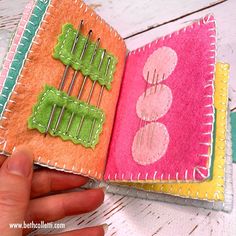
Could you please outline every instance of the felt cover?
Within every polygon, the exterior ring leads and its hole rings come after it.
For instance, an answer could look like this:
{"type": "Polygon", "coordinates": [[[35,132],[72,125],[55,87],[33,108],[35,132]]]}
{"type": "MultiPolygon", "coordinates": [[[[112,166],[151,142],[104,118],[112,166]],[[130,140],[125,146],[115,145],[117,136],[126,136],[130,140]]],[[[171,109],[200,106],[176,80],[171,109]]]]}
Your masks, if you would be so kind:
{"type": "Polygon", "coordinates": [[[90,182],[86,187],[90,188],[99,187],[106,187],[106,192],[111,193],[118,194],[128,196],[140,198],[157,201],[161,201],[170,203],[174,204],[178,204],[186,206],[191,206],[198,207],[220,211],[231,212],[233,208],[233,177],[232,172],[233,168],[232,159],[232,145],[231,136],[230,119],[228,115],[227,127],[227,131],[226,152],[225,156],[226,160],[225,164],[224,193],[224,200],[210,200],[206,199],[202,200],[197,199],[193,199],[190,197],[187,198],[183,197],[175,196],[168,194],[153,192],[145,191],[140,189],[136,189],[129,186],[123,186],[116,184],[110,183],[106,183],[90,182]]]}
{"type": "Polygon", "coordinates": [[[13,38],[11,42],[11,45],[3,63],[2,68],[0,75],[0,91],[1,91],[7,77],[7,75],[14,59],[14,57],[17,51],[18,44],[19,44],[21,40],[25,29],[31,14],[33,8],[35,4],[35,1],[30,1],[26,6],[23,12],[23,14],[20,21],[18,25],[18,27],[13,38]]]}
{"type": "Polygon", "coordinates": [[[213,156],[214,154],[213,173],[212,179],[210,179],[201,183],[191,183],[155,184],[128,184],[130,186],[148,191],[163,193],[169,194],[177,196],[195,199],[207,200],[224,201],[224,192],[225,184],[224,186],[225,170],[225,162],[226,140],[227,111],[228,103],[228,90],[229,68],[228,64],[221,63],[217,63],[216,68],[215,91],[215,96],[214,103],[216,111],[216,117],[215,142],[213,156]]]}
{"type": "Polygon", "coordinates": [[[214,115],[213,100],[213,87],[215,64],[215,21],[213,15],[208,15],[185,28],[168,35],[130,53],[127,59],[126,68],[119,100],[106,171],[104,179],[111,181],[170,181],[201,181],[209,177],[210,163],[209,152],[211,148],[214,115]],[[150,148],[149,134],[152,130],[153,134],[154,145],[150,148]],[[140,139],[144,136],[142,145],[138,145],[140,139]],[[153,80],[155,72],[159,76],[153,80]],[[146,84],[151,84],[148,89],[146,84]],[[158,113],[153,113],[154,108],[158,113]],[[149,103],[153,108],[148,107],[149,103]],[[142,111],[145,115],[142,118],[142,111]],[[141,118],[145,122],[140,122],[141,118]]]}
{"type": "MultiPolygon", "coordinates": [[[[89,8],[81,1],[72,1],[66,0],[58,1],[54,0],[50,1],[40,1],[36,2],[47,6],[42,23],[33,42],[24,65],[18,78],[18,83],[16,83],[9,100],[14,101],[14,103],[8,101],[1,122],[2,129],[0,131],[1,142],[0,147],[3,153],[8,155],[11,154],[15,146],[25,144],[34,150],[36,163],[61,170],[86,175],[98,179],[102,179],[106,160],[108,147],[112,129],[117,101],[119,93],[125,58],[126,48],[124,43],[120,36],[98,16],[93,10],[89,8]],[[35,130],[29,130],[27,127],[27,121],[32,112],[33,106],[37,101],[37,97],[42,91],[46,83],[47,84],[58,87],[60,81],[65,68],[63,64],[52,58],[53,49],[57,42],[57,38],[61,31],[61,26],[69,22],[77,28],[82,19],[84,19],[84,25],[82,33],[86,35],[90,29],[94,30],[92,40],[95,41],[99,36],[101,39],[101,47],[106,48],[108,52],[113,54],[116,58],[118,62],[111,91],[104,91],[101,107],[107,116],[100,139],[100,141],[95,150],[85,148],[79,145],[75,145],[71,142],[64,142],[59,138],[48,136],[45,139],[42,134],[35,130]]],[[[90,104],[95,104],[100,91],[99,84],[95,89],[93,98],[90,104]]],[[[75,86],[73,95],[77,95],[79,86],[82,81],[82,76],[80,75],[75,86]]],[[[86,98],[91,87],[91,80],[85,87],[86,92],[83,94],[82,101],[86,98]]],[[[71,70],[67,78],[72,78],[73,71],[71,70]]],[[[65,87],[67,88],[70,80],[68,80],[65,87]]]]}

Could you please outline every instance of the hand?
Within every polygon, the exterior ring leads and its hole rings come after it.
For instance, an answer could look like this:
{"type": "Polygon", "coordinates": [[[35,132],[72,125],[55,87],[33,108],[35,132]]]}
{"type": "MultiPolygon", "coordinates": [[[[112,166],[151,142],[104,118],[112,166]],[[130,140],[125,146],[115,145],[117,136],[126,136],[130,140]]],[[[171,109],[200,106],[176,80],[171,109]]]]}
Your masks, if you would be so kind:
{"type": "MultiPolygon", "coordinates": [[[[47,222],[55,221],[70,215],[74,215],[88,212],[94,210],[102,204],[104,200],[104,193],[103,189],[86,190],[81,192],[74,192],[57,194],[54,192],[58,191],[70,189],[84,185],[88,179],[83,177],[45,169],[33,172],[33,158],[31,153],[23,148],[21,148],[16,150],[10,158],[6,158],[0,157],[1,162],[0,167],[0,231],[2,236],[19,236],[24,235],[30,232],[29,229],[11,229],[9,224],[15,223],[30,222],[38,223],[42,221],[47,222]],[[52,191],[56,194],[49,195],[52,191]]],[[[60,234],[62,236],[103,236],[107,227],[106,225],[105,225],[82,229],[60,234]]]]}

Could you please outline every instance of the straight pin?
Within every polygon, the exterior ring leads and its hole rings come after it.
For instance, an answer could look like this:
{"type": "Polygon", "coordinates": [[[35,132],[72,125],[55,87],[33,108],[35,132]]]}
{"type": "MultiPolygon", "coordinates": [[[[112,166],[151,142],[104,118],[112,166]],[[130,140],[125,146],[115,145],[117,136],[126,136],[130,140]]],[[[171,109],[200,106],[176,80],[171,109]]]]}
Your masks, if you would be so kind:
{"type": "MultiPolygon", "coordinates": [[[[150,150],[152,148],[153,142],[154,130],[151,130],[150,139],[149,137],[150,141],[150,150]]],[[[154,95],[157,91],[158,81],[158,74],[157,77],[155,86],[154,95]]],[[[165,78],[165,74],[163,74],[162,79],[163,82],[165,78]]]]}
{"type": "MultiPolygon", "coordinates": [[[[148,70],[147,77],[147,82],[145,88],[144,94],[144,98],[142,99],[145,99],[147,95],[147,91],[148,87],[149,79],[150,74],[148,70]]],[[[141,149],[141,146],[143,138],[143,130],[141,130],[140,139],[139,137],[138,143],[141,149]]],[[[139,126],[139,130],[142,128],[143,124],[143,119],[140,119],[139,126]]]]}
{"type": "MultiPolygon", "coordinates": [[[[155,68],[153,77],[152,81],[152,85],[156,84],[155,85],[154,93],[153,94],[157,93],[156,92],[156,86],[158,78],[158,73],[157,76],[156,82],[155,84],[156,70],[155,68]]],[[[150,132],[153,130],[150,130],[150,125],[149,128],[147,131],[147,145],[148,147],[148,143],[151,149],[151,139],[150,142],[149,141],[149,137],[153,137],[150,135],[150,132]]],[[[146,126],[147,122],[148,121],[144,121],[144,126],[146,126]]],[[[150,90],[150,94],[152,94],[152,87],[150,90]]]]}
{"type": "MultiPolygon", "coordinates": [[[[99,108],[101,104],[102,99],[105,86],[104,84],[101,88],[100,93],[98,99],[98,101],[96,107],[99,108]]],[[[91,142],[92,137],[94,130],[96,122],[96,120],[94,117],[93,121],[89,136],[89,142],[91,142]]],[[[109,56],[108,63],[106,69],[105,76],[109,75],[108,74],[111,61],[111,59],[109,56]]]]}
{"type": "MultiPolygon", "coordinates": [[[[140,148],[140,149],[142,148],[143,136],[144,135],[145,135],[143,130],[141,130],[140,136],[138,140],[138,145],[140,148]]],[[[140,131],[141,127],[145,127],[145,126],[147,123],[147,121],[142,119],[140,119],[139,129],[140,131]]],[[[144,95],[144,100],[147,95],[147,87],[149,80],[149,73],[148,71],[147,78],[147,82],[144,95]]],[[[156,68],[154,71],[152,82],[152,84],[155,84],[156,72],[156,68]]],[[[146,135],[149,136],[150,132],[149,128],[146,132],[146,135]]],[[[149,144],[149,140],[147,136],[147,144],[149,144]]],[[[157,73],[157,77],[156,82],[157,84],[158,75],[157,73]]],[[[150,95],[152,93],[151,89],[150,91],[150,95]]],[[[155,91],[154,92],[155,94],[155,91]]],[[[145,117],[144,118],[145,120],[145,117]]]]}
{"type": "MultiPolygon", "coordinates": [[[[96,81],[94,81],[91,88],[86,104],[88,104],[86,105],[90,104],[93,93],[96,83],[96,81]]],[[[80,121],[77,131],[77,137],[79,137],[80,133],[81,130],[84,122],[85,116],[83,115],[80,121]]],[[[100,71],[105,57],[106,51],[106,50],[104,50],[102,54],[100,63],[98,69],[99,73],[100,71]]]]}
{"type": "MultiPolygon", "coordinates": [[[[92,65],[94,62],[95,57],[97,53],[98,47],[99,49],[100,41],[100,37],[99,39],[98,37],[97,42],[94,49],[93,54],[90,61],[90,65],[92,65]]],[[[85,86],[86,82],[88,78],[88,76],[85,76],[84,78],[78,94],[77,99],[80,100],[85,86]]],[[[75,114],[75,112],[73,112],[70,117],[69,122],[66,129],[66,133],[68,133],[74,118],[75,114]]]]}
{"type": "MultiPolygon", "coordinates": [[[[84,57],[89,44],[90,39],[92,34],[92,30],[89,31],[89,32],[84,46],[79,59],[82,60],[84,57]]],[[[80,71],[75,71],[70,84],[68,89],[67,94],[70,96],[73,90],[76,79],[79,72],[80,71]]],[[[63,115],[65,111],[66,105],[62,105],[64,106],[62,107],[56,123],[54,132],[56,132],[61,122],[63,115]]]]}
{"type": "MultiPolygon", "coordinates": [[[[73,44],[71,51],[71,54],[74,54],[77,44],[79,40],[79,36],[82,28],[83,26],[83,20],[81,20],[80,24],[77,31],[73,44]]],[[[51,111],[49,119],[44,136],[46,137],[48,133],[50,126],[54,117],[57,105],[55,104],[54,104],[51,111]]],[[[64,87],[66,78],[68,73],[68,71],[70,67],[70,65],[67,65],[65,68],[60,84],[58,90],[62,91],[64,87]]]]}

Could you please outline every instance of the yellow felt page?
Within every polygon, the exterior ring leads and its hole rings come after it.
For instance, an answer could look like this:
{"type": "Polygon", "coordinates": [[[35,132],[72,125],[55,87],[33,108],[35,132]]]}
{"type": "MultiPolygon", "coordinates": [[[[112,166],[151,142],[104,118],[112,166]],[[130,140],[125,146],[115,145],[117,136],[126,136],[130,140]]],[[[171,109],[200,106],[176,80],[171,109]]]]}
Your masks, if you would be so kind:
{"type": "Polygon", "coordinates": [[[229,65],[224,63],[217,63],[216,67],[215,90],[215,96],[214,101],[216,112],[216,126],[215,149],[214,153],[215,153],[213,164],[213,172],[212,179],[203,182],[197,183],[158,183],[154,184],[134,183],[127,183],[124,185],[129,185],[129,186],[147,191],[169,194],[182,197],[189,198],[205,200],[217,200],[224,201],[224,175],[225,159],[226,137],[227,112],[228,90],[229,65]]]}

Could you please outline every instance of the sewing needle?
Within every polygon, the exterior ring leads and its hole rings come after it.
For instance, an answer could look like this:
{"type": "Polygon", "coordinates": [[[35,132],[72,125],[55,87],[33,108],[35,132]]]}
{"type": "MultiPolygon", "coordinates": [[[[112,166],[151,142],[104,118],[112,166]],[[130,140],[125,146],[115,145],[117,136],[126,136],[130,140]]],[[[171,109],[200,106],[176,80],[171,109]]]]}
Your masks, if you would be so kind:
{"type": "MultiPolygon", "coordinates": [[[[80,100],[84,89],[84,87],[88,78],[88,76],[87,74],[84,78],[78,94],[77,99],[80,100]]],[[[99,47],[100,42],[100,38],[98,38],[97,42],[94,49],[92,57],[90,61],[90,65],[92,65],[94,61],[97,51],[99,47]]],[[[75,112],[73,112],[70,117],[67,127],[65,132],[66,132],[67,135],[68,133],[74,118],[75,114],[75,112]]]]}
{"type": "MultiPolygon", "coordinates": [[[[84,46],[79,59],[80,61],[83,60],[85,54],[92,34],[92,30],[89,31],[89,32],[84,46]]],[[[70,96],[72,92],[76,78],[77,78],[77,73],[78,75],[79,71],[75,71],[71,82],[68,89],[67,94],[70,96]]],[[[55,133],[58,128],[61,122],[61,120],[63,116],[66,106],[67,105],[63,105],[63,106],[58,117],[54,131],[55,133]]]]}
{"type": "MultiPolygon", "coordinates": [[[[95,80],[92,85],[88,98],[86,103],[87,105],[90,104],[93,92],[97,81],[95,80]]],[[[85,116],[83,115],[80,121],[77,131],[77,137],[79,137],[80,133],[81,130],[84,122],[85,116]]],[[[100,71],[105,57],[106,51],[106,50],[104,50],[102,54],[100,63],[98,69],[99,73],[100,71]]]]}
{"type": "MultiPolygon", "coordinates": [[[[104,84],[101,88],[98,100],[96,107],[99,108],[101,104],[102,99],[105,86],[104,84]]],[[[91,141],[95,126],[96,121],[94,118],[93,121],[89,136],[89,142],[91,141]]],[[[109,56],[108,62],[105,73],[105,78],[108,74],[111,61],[111,59],[109,56]]]]}
{"type": "MultiPolygon", "coordinates": [[[[81,20],[78,30],[75,37],[71,51],[71,54],[74,54],[77,44],[79,40],[79,36],[82,28],[83,26],[83,20],[81,20]]],[[[54,104],[51,110],[50,116],[49,119],[44,136],[46,137],[47,135],[51,124],[56,110],[57,105],[55,104],[54,104]]],[[[58,90],[62,91],[64,87],[66,78],[67,76],[68,71],[70,67],[70,65],[67,65],[65,69],[59,86],[58,90]]]]}

